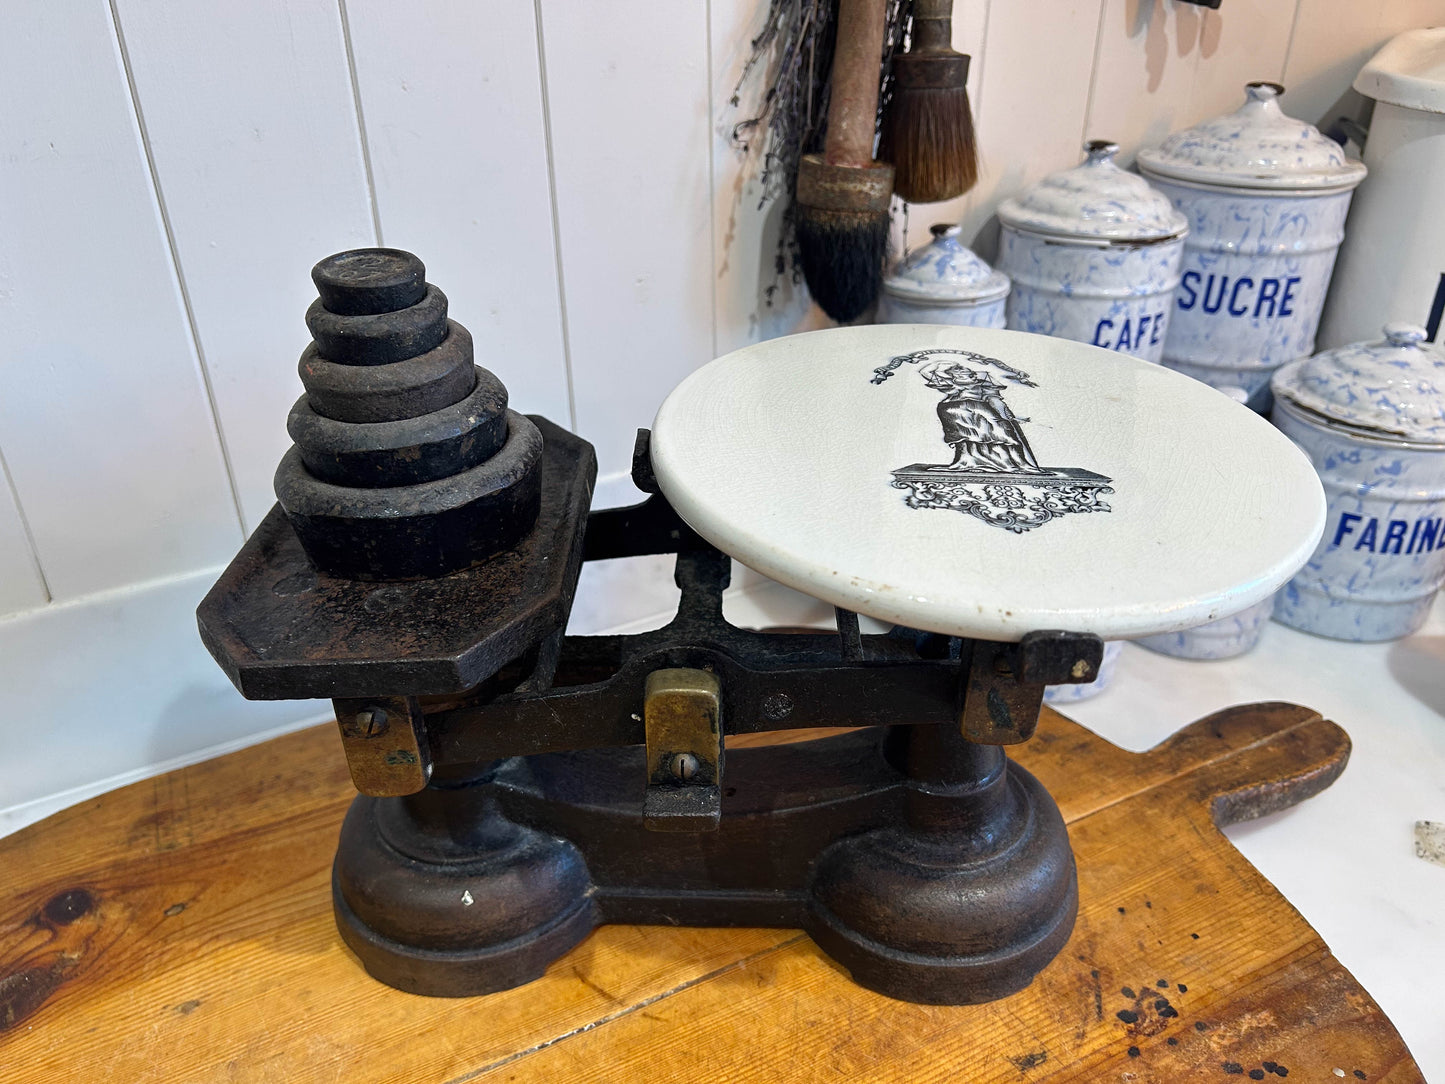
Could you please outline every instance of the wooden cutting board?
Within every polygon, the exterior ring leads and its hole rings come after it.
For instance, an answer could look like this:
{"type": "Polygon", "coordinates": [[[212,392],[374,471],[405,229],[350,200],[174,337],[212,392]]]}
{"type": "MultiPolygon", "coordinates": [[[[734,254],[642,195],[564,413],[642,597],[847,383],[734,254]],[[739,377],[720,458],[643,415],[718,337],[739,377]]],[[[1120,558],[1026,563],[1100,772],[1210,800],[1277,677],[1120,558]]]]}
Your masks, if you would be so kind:
{"type": "Polygon", "coordinates": [[[1025,992],[988,1006],[938,1007],[895,1002],[855,986],[797,930],[602,927],[538,982],[486,998],[439,1001],[400,993],[371,981],[339,940],[331,918],[330,863],[341,818],[353,794],[333,728],[311,729],[101,796],[0,841],[0,1081],[406,1081],[539,1080],[1179,1081],[1183,1080],[1420,1081],[1422,1077],[1391,1023],[1304,920],[1225,839],[1218,826],[1292,804],[1329,785],[1346,763],[1350,741],[1341,729],[1294,705],[1253,705],[1202,719],[1146,754],[1128,754],[1046,709],[1037,738],[1015,752],[1059,800],[1079,863],[1081,911],[1070,945],[1025,992]]]}

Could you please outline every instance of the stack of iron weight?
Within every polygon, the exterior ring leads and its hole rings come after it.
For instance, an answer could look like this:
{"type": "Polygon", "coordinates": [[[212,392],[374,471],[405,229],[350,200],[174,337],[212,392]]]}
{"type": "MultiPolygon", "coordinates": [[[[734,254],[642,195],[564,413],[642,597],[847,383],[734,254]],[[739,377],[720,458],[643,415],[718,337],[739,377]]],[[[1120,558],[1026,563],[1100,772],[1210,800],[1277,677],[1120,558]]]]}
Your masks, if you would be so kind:
{"type": "Polygon", "coordinates": [[[539,509],[543,437],[531,420],[507,409],[507,390],[492,372],[474,364],[472,338],[463,326],[447,319],[446,295],[425,281],[425,265],[413,254],[393,249],[361,249],[334,254],[316,265],[311,274],[320,296],[307,311],[306,322],[314,340],[300,358],[299,373],[306,392],[289,412],[288,431],[295,443],[282,460],[274,477],[277,498],[313,564],[326,573],[357,580],[404,580],[436,577],[475,565],[518,542],[533,528],[539,509]]]}

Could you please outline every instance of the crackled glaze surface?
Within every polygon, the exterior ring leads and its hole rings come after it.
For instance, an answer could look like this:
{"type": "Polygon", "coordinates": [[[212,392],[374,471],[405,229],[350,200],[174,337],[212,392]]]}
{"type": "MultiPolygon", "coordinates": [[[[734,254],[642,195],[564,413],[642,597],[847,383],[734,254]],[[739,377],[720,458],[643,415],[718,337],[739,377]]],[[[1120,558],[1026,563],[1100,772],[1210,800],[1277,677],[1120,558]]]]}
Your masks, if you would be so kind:
{"type": "Polygon", "coordinates": [[[885,280],[877,318],[879,323],[931,323],[1000,328],[1004,326],[1005,299],[1010,289],[1009,276],[992,268],[959,240],[960,226],[941,224],[931,228],[934,239],[899,262],[885,280]]]}
{"type": "Polygon", "coordinates": [[[1137,643],[1159,654],[1195,660],[1218,660],[1236,657],[1254,649],[1274,609],[1275,600],[1272,596],[1237,614],[1183,631],[1138,639],[1137,643]]]}
{"type": "Polygon", "coordinates": [[[1310,462],[1267,422],[1213,391],[1164,368],[1067,340],[988,329],[914,325],[838,328],[773,340],[726,355],[689,376],[668,396],[655,421],[651,456],[662,490],[685,520],[715,545],[762,573],[820,599],[887,621],[957,635],[1013,641],[1032,630],[1063,627],[1117,639],[1174,631],[1238,611],[1270,595],[1312,552],[1323,524],[1324,499],[1310,462]]]}
{"type": "Polygon", "coordinates": [[[1275,619],[1302,630],[1337,639],[1360,641],[1389,640],[1407,635],[1421,626],[1445,575],[1445,447],[1366,438],[1313,419],[1282,397],[1276,399],[1271,419],[1308,454],[1319,472],[1329,502],[1325,530],[1314,554],[1277,597],[1275,619]]]}

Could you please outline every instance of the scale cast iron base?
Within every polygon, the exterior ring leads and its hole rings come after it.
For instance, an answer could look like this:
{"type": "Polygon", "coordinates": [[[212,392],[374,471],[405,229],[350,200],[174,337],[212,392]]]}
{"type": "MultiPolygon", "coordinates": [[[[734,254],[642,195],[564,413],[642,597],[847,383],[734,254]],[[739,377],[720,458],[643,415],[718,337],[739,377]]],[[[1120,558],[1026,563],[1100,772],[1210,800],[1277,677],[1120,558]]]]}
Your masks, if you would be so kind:
{"type": "Polygon", "coordinates": [[[863,986],[908,1001],[942,1004],[981,1003],[1017,992],[1064,946],[1073,926],[1078,901],[1073,860],[1059,809],[1037,781],[995,747],[974,745],[946,724],[861,730],[802,744],[738,750],[728,756],[726,811],[716,832],[660,833],[646,828],[637,782],[644,770],[643,749],[604,749],[505,760],[473,786],[393,798],[358,798],[345,819],[333,875],[333,894],[340,933],[374,978],[410,993],[447,996],[480,995],[529,982],[601,923],[801,927],[863,986]]]}

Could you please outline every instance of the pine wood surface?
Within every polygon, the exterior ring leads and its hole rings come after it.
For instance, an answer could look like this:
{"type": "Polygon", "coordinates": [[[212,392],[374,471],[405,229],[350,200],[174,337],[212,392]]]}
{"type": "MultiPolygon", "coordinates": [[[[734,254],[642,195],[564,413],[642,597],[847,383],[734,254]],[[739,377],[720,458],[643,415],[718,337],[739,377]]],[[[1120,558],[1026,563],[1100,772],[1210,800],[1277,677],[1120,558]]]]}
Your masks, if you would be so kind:
{"type": "Polygon", "coordinates": [[[230,1081],[831,1080],[901,1081],[1188,1080],[1417,1081],[1423,1079],[1391,1023],[1301,917],[1227,841],[1217,825],[1295,802],[1329,784],[1349,754],[1345,732],[1303,708],[1275,705],[1234,709],[1197,722],[1146,754],[1128,754],[1046,709],[1036,738],[1013,753],[1053,792],[1067,820],[1079,867],[1081,910],[1070,944],[1025,992],[988,1006],[938,1007],[896,1002],[855,986],[798,931],[604,926],[529,986],[479,999],[430,999],[400,993],[368,979],[332,924],[329,871],[340,820],[353,794],[333,727],[315,728],[109,793],[0,841],[0,1080],[230,1081]]]}

